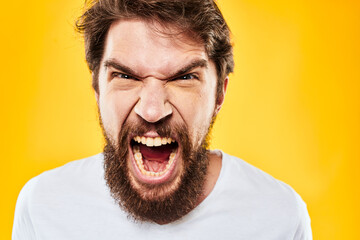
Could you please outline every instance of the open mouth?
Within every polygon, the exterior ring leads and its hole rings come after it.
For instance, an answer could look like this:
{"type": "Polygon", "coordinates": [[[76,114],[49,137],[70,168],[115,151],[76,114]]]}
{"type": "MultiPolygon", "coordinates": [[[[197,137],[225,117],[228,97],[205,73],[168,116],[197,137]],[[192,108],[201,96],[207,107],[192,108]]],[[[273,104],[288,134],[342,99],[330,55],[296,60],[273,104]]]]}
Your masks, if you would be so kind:
{"type": "Polygon", "coordinates": [[[131,141],[131,145],[132,151],[137,168],[139,169],[142,175],[149,177],[160,177],[164,175],[172,169],[175,161],[178,148],[178,143],[174,139],[166,137],[155,137],[135,136],[131,141]]]}

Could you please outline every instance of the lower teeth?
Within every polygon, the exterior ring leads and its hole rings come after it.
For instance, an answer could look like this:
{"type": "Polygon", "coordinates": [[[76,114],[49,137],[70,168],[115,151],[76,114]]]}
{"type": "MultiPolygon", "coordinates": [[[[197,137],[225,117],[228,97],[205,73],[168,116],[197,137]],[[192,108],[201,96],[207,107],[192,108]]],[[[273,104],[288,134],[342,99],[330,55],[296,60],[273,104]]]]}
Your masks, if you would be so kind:
{"type": "Polygon", "coordinates": [[[167,163],[165,168],[163,171],[159,172],[147,171],[144,166],[144,164],[140,150],[139,146],[134,146],[133,149],[134,157],[136,161],[137,165],[140,170],[142,174],[149,176],[160,176],[167,172],[170,167],[172,164],[175,158],[176,152],[175,154],[175,150],[170,154],[168,163],[167,163]]]}

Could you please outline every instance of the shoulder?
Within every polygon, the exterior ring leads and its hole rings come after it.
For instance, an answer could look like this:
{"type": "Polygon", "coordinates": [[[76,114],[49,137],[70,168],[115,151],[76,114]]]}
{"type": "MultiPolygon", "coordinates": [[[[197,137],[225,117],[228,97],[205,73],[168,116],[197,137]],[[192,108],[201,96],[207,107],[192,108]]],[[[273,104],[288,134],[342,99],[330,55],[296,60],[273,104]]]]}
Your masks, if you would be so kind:
{"type": "Polygon", "coordinates": [[[35,177],[29,182],[39,183],[43,183],[55,181],[61,181],[72,180],[72,178],[76,178],[80,179],[86,177],[90,174],[93,174],[101,170],[101,166],[103,162],[103,156],[101,153],[96,155],[82,159],[69,162],[62,166],[46,171],[35,177]]]}
{"type": "Polygon", "coordinates": [[[98,184],[98,180],[103,178],[103,167],[102,169],[103,157],[102,153],[86,158],[70,162],[60,167],[46,171],[28,181],[24,186],[19,194],[15,210],[28,208],[31,206],[38,205],[42,203],[46,204],[54,200],[60,196],[64,196],[69,193],[82,189],[91,188],[92,184],[95,188],[98,184]]]}
{"type": "MultiPolygon", "coordinates": [[[[21,190],[17,200],[15,211],[13,229],[13,239],[35,239],[34,225],[36,225],[38,221],[37,217],[48,210],[49,210],[49,206],[59,207],[59,203],[65,202],[70,194],[73,194],[84,188],[79,188],[79,185],[85,186],[85,192],[87,187],[90,190],[92,182],[99,180],[97,176],[102,177],[102,166],[101,168],[103,158],[102,153],[94,156],[68,163],[60,167],[44,172],[28,181],[21,190]]],[[[93,185],[96,189],[96,184],[93,185]]]]}
{"type": "Polygon", "coordinates": [[[46,171],[39,175],[34,178],[51,178],[55,176],[70,175],[79,173],[80,172],[85,173],[83,172],[88,172],[94,170],[94,166],[96,169],[103,161],[103,157],[102,153],[96,155],[85,158],[82,159],[69,162],[62,166],[46,171]]]}
{"type": "Polygon", "coordinates": [[[284,226],[288,226],[294,233],[293,239],[311,239],[311,233],[310,220],[305,202],[295,190],[287,184],[275,178],[261,170],[239,158],[223,153],[223,168],[220,176],[225,191],[228,191],[232,198],[239,200],[240,199],[239,203],[254,214],[260,216],[264,219],[268,219],[284,226]]]}
{"type": "Polygon", "coordinates": [[[275,178],[269,174],[239,158],[223,153],[223,167],[221,175],[223,181],[229,183],[231,182],[233,184],[226,184],[229,186],[233,186],[237,191],[236,192],[243,193],[252,196],[260,196],[264,199],[265,198],[277,199],[282,201],[284,203],[288,202],[293,204],[296,206],[305,204],[304,203],[298,193],[296,193],[294,189],[287,184],[275,178]]]}
{"type": "Polygon", "coordinates": [[[239,158],[223,153],[223,174],[227,181],[233,181],[239,183],[239,188],[246,188],[246,192],[250,192],[266,194],[281,194],[281,195],[296,199],[301,199],[299,195],[287,184],[275,178],[269,174],[254,166],[239,158]]]}

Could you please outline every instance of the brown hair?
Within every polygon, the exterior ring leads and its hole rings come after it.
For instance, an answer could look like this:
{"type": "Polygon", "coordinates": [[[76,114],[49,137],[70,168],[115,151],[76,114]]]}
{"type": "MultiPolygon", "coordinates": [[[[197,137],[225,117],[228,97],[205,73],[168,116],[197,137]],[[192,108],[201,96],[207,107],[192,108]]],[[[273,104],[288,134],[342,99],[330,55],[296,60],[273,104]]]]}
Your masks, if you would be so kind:
{"type": "Polygon", "coordinates": [[[217,97],[221,93],[225,77],[233,71],[234,63],[233,59],[232,46],[230,40],[230,31],[219,9],[213,0],[87,0],[85,4],[86,9],[82,16],[80,16],[76,23],[76,28],[79,32],[84,34],[86,59],[90,70],[93,74],[93,80],[92,85],[95,91],[98,92],[98,75],[107,33],[110,26],[114,21],[121,19],[140,19],[148,21],[155,21],[161,24],[168,24],[176,26],[181,32],[194,34],[203,42],[208,58],[215,62],[218,80],[217,87],[217,97]]]}

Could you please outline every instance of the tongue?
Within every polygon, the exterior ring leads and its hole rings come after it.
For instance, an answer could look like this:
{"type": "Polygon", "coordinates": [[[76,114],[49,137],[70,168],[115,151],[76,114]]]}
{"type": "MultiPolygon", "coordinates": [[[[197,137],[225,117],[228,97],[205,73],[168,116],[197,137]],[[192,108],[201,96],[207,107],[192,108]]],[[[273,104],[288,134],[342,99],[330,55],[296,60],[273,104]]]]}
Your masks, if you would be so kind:
{"type": "Polygon", "coordinates": [[[170,155],[172,150],[172,147],[169,145],[165,145],[157,147],[147,147],[146,145],[140,144],[140,150],[143,157],[144,158],[147,160],[161,162],[168,161],[170,155]]]}

